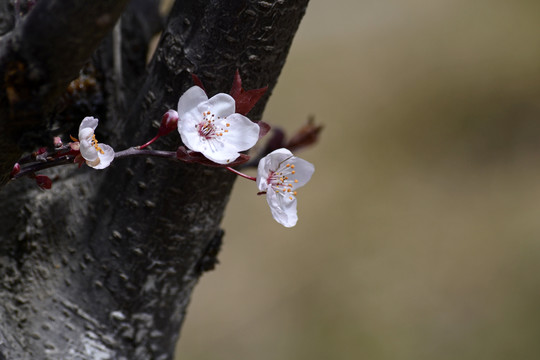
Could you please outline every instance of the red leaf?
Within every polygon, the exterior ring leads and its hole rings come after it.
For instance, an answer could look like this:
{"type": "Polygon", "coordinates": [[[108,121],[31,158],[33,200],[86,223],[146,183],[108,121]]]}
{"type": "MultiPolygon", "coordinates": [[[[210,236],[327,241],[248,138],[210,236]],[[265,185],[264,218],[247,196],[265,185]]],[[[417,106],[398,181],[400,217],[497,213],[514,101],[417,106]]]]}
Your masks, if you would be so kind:
{"type": "Polygon", "coordinates": [[[260,139],[266,135],[271,129],[271,126],[267,123],[263,121],[259,121],[258,123],[260,131],[259,132],[259,139],[260,139]]]}
{"type": "Polygon", "coordinates": [[[249,112],[266,92],[268,88],[268,86],[262,88],[245,91],[242,87],[242,81],[238,70],[237,69],[235,75],[230,93],[230,95],[234,98],[236,105],[236,112],[243,115],[247,115],[249,112]]]}
{"type": "Polygon", "coordinates": [[[237,69],[234,76],[233,83],[230,93],[231,96],[236,99],[241,93],[242,91],[242,82],[238,69],[237,69]]]}
{"type": "Polygon", "coordinates": [[[86,162],[85,160],[80,153],[76,155],[74,159],[74,163],[78,164],[78,168],[79,168],[86,162]]]}
{"type": "Polygon", "coordinates": [[[45,189],[51,189],[52,185],[52,180],[48,177],[44,175],[36,175],[35,178],[37,184],[40,188],[45,189]]]}
{"type": "Polygon", "coordinates": [[[318,141],[320,133],[323,127],[322,125],[315,125],[313,117],[310,117],[307,124],[306,124],[299,129],[288,142],[285,147],[291,151],[294,151],[304,147],[312,145],[318,141]]]}
{"type": "Polygon", "coordinates": [[[284,146],[285,138],[285,134],[283,130],[279,128],[274,128],[272,132],[272,134],[268,140],[262,152],[263,155],[261,157],[266,155],[277,149],[285,147],[284,146]]]}
{"type": "Polygon", "coordinates": [[[191,73],[192,79],[195,85],[201,88],[206,92],[204,85],[203,85],[201,80],[199,79],[197,75],[191,73]]]}

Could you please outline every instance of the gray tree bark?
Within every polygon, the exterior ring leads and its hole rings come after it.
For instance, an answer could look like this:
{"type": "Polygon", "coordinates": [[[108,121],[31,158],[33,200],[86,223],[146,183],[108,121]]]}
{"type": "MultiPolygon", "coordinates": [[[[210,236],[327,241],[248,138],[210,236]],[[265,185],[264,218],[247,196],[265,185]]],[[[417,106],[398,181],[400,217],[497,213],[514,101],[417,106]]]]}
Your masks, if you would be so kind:
{"type": "MultiPolygon", "coordinates": [[[[169,108],[175,108],[179,97],[192,83],[190,74],[195,73],[202,79],[209,94],[229,91],[235,70],[239,68],[246,88],[269,86],[269,91],[249,115],[253,120],[260,119],[266,102],[283,66],[295,32],[307,6],[307,1],[201,0],[177,1],[171,10],[152,61],[146,66],[145,57],[150,38],[163,24],[157,12],[158,0],[134,0],[126,7],[127,1],[41,0],[20,20],[15,13],[15,5],[24,12],[33,5],[23,1],[0,5],[0,89],[0,172],[2,176],[0,197],[0,359],[171,359],[192,290],[203,271],[213,268],[223,235],[219,226],[235,177],[223,169],[166,160],[142,159],[120,159],[103,171],[71,166],[47,172],[54,180],[53,189],[46,191],[37,188],[33,182],[22,179],[6,184],[12,165],[23,153],[51,143],[52,134],[76,134],[81,117],[88,115],[99,117],[98,138],[118,149],[143,143],[155,134],[162,114],[169,108]],[[115,71],[111,29],[121,15],[122,19],[122,75],[115,71]],[[92,55],[92,66],[86,66],[86,87],[74,93],[63,93],[66,87],[92,55]]],[[[172,134],[157,143],[156,148],[174,150],[180,143],[179,136],[172,134]]]]}

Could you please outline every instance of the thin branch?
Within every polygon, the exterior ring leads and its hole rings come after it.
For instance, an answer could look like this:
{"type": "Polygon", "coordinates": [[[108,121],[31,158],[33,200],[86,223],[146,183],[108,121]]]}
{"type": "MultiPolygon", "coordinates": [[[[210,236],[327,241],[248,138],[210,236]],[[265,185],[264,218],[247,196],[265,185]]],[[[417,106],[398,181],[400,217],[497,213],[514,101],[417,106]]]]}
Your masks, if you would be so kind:
{"type": "Polygon", "coordinates": [[[226,167],[226,169],[236,174],[237,175],[250,180],[255,181],[258,179],[255,177],[250,176],[234,169],[230,167],[226,167]]]}
{"type": "MultiPolygon", "coordinates": [[[[25,157],[24,160],[28,165],[22,167],[20,171],[11,178],[13,180],[32,174],[36,172],[54,167],[73,164],[77,155],[73,154],[64,154],[56,152],[50,153],[52,154],[44,153],[41,162],[39,158],[34,158],[34,163],[28,163],[31,157],[25,157]]],[[[131,157],[151,157],[166,158],[175,160],[179,160],[176,155],[176,152],[155,150],[140,150],[134,147],[122,151],[116,152],[114,158],[119,159],[131,157]]]]}
{"type": "Polygon", "coordinates": [[[137,156],[158,157],[164,158],[177,159],[176,152],[156,150],[140,150],[132,146],[131,148],[115,153],[115,159],[117,159],[137,156]]]}

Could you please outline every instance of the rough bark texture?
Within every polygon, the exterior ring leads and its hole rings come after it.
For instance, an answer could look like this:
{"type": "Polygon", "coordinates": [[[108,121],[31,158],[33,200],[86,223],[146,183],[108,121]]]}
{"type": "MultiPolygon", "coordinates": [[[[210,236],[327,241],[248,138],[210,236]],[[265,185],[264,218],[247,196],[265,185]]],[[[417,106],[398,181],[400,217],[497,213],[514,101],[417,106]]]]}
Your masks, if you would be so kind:
{"type": "MultiPolygon", "coordinates": [[[[48,116],[56,102],[57,97],[77,74],[79,70],[103,38],[111,29],[129,0],[112,1],[62,0],[39,1],[10,33],[6,34],[1,38],[0,47],[0,90],[0,185],[5,184],[11,166],[21,155],[24,149],[28,150],[32,145],[32,139],[44,139],[41,135],[47,127],[48,116]]],[[[24,1],[15,0],[16,8],[23,9],[27,7],[24,1]]],[[[3,11],[10,11],[9,7],[5,5],[3,11]]],[[[20,18],[18,13],[11,18],[20,18]]],[[[6,14],[4,18],[11,19],[6,14]]]]}
{"type": "MultiPolygon", "coordinates": [[[[104,171],[73,167],[52,171],[58,176],[51,191],[43,191],[24,179],[9,183],[0,192],[0,359],[171,359],[192,289],[203,271],[213,267],[223,234],[219,226],[234,179],[233,175],[221,169],[170,161],[137,159],[118,161],[104,171]]],[[[122,15],[122,82],[113,70],[111,37],[103,33],[95,35],[99,39],[107,36],[93,56],[92,76],[98,82],[90,90],[58,100],[59,90],[78,74],[83,58],[91,54],[99,41],[73,41],[61,46],[73,52],[73,57],[60,56],[42,47],[19,43],[25,64],[32,61],[51,70],[41,87],[28,89],[25,82],[17,82],[16,96],[30,90],[38,105],[21,107],[8,89],[10,52],[25,27],[36,28],[42,17],[57,4],[92,4],[88,8],[112,7],[106,11],[115,20],[121,1],[65,1],[49,0],[41,2],[17,25],[13,19],[13,7],[0,6],[0,30],[16,27],[2,38],[0,48],[0,82],[5,90],[0,96],[0,107],[4,107],[0,121],[0,153],[10,153],[0,159],[1,173],[6,174],[25,145],[33,145],[32,139],[22,144],[20,139],[42,127],[66,129],[73,134],[77,131],[80,112],[94,110],[100,118],[98,139],[119,149],[142,143],[155,134],[157,121],[168,108],[174,108],[181,93],[192,85],[190,74],[197,73],[210,93],[229,91],[235,69],[240,70],[246,88],[274,87],[308,0],[286,1],[179,1],[173,7],[154,57],[146,72],[144,59],[148,40],[161,23],[156,11],[157,0],[134,0],[122,15]],[[28,117],[28,109],[39,116],[28,117]]],[[[178,135],[172,134],[155,146],[173,151],[179,143],[178,135]]],[[[260,117],[271,91],[249,115],[256,120],[260,117]]],[[[15,75],[24,80],[32,76],[27,65],[15,75]]],[[[73,23],[84,20],[65,20],[65,30],[76,31],[73,23]]],[[[97,15],[89,11],[84,21],[97,15]]],[[[72,37],[85,37],[83,32],[72,37]]]]}

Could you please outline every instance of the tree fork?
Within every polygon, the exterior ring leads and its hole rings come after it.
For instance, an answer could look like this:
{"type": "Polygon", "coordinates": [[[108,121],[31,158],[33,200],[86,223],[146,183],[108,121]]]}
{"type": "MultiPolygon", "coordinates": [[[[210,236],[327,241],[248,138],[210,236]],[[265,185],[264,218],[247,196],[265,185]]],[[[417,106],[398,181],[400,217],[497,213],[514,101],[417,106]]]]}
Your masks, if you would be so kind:
{"type": "MultiPolygon", "coordinates": [[[[58,176],[52,190],[44,192],[31,183],[20,180],[10,184],[0,192],[0,283],[0,359],[171,359],[192,290],[202,272],[214,266],[223,234],[219,226],[234,181],[236,176],[224,169],[152,159],[143,160],[136,158],[124,160],[102,171],[68,169],[54,170],[58,176]]],[[[118,114],[100,119],[109,136],[105,141],[113,145],[130,145],[142,143],[156,131],[151,125],[169,108],[175,108],[179,97],[192,84],[191,72],[202,79],[209,94],[228,91],[236,69],[240,70],[246,89],[269,85],[269,91],[249,115],[253,119],[259,119],[284,63],[294,35],[307,6],[307,1],[211,1],[193,0],[176,2],[137,96],[126,96],[128,114],[108,109],[107,114],[118,114]]],[[[158,141],[160,149],[175,149],[179,143],[178,137],[170,135],[158,141]]],[[[133,76],[124,73],[124,83],[133,76]]],[[[108,107],[117,103],[107,100],[108,107]]]]}

